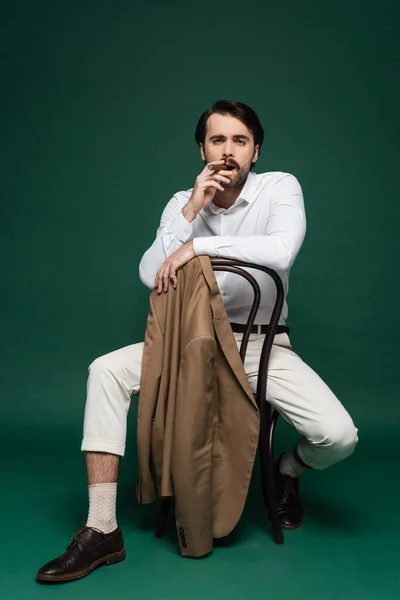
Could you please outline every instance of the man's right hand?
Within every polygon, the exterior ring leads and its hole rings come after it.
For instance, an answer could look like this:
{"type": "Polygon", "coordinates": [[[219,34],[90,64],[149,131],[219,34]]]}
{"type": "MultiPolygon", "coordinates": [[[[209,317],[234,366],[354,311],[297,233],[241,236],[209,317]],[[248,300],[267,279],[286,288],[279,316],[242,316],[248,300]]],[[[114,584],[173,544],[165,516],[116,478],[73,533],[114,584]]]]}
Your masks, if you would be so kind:
{"type": "MultiPolygon", "coordinates": [[[[198,175],[188,204],[183,208],[182,213],[189,222],[193,221],[194,219],[200,211],[202,209],[211,202],[214,197],[217,190],[225,191],[220,182],[230,183],[230,179],[225,175],[230,171],[225,169],[218,171],[210,170],[206,165],[202,172],[198,175]]],[[[219,165],[224,164],[225,160],[221,160],[217,161],[213,161],[211,164],[219,165]]]]}

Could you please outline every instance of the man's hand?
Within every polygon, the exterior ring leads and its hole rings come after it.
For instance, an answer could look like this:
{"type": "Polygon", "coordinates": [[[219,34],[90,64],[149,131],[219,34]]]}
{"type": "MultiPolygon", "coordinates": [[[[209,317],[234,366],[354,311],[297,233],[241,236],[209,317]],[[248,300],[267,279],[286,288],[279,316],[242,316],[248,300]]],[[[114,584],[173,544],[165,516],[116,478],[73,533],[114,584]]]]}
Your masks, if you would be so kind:
{"type": "MultiPolygon", "coordinates": [[[[182,209],[182,213],[188,222],[192,222],[200,211],[212,201],[218,189],[223,192],[225,188],[220,184],[224,183],[227,184],[231,183],[230,171],[227,168],[219,171],[212,171],[206,166],[196,179],[191,196],[186,206],[182,209]]],[[[225,164],[225,160],[223,159],[208,164],[210,164],[221,166],[225,164]]]]}
{"type": "Polygon", "coordinates": [[[177,276],[176,274],[177,270],[195,257],[193,246],[193,240],[187,242],[166,259],[157,272],[154,287],[160,294],[164,289],[164,293],[168,291],[170,280],[173,284],[173,287],[176,288],[177,280],[177,276]]]}

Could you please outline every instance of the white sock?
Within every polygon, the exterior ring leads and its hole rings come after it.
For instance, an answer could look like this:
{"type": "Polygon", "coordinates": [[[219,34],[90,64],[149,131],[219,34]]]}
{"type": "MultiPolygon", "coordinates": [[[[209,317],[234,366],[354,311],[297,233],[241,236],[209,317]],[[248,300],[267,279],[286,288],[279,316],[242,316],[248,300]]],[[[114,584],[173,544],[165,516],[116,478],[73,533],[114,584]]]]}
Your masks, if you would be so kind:
{"type": "Polygon", "coordinates": [[[293,451],[291,451],[284,454],[280,462],[279,469],[281,474],[289,475],[291,477],[298,477],[306,469],[300,465],[294,456],[293,451]]]}
{"type": "Polygon", "coordinates": [[[101,483],[88,486],[89,494],[89,512],[86,527],[92,527],[101,531],[106,534],[110,533],[117,528],[116,509],[117,483],[101,483]]]}

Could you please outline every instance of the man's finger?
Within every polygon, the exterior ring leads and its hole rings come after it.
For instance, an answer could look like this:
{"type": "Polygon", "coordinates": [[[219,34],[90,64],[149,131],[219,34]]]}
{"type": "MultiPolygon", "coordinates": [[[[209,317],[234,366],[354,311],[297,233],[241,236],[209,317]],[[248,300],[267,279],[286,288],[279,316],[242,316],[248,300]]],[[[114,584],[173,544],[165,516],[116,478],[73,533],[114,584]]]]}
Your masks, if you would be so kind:
{"type": "Polygon", "coordinates": [[[160,293],[162,292],[163,284],[163,277],[166,264],[164,263],[160,269],[159,272],[158,276],[157,289],[158,293],[160,293]]]}
{"type": "Polygon", "coordinates": [[[154,288],[157,289],[159,286],[162,278],[162,274],[165,267],[165,261],[158,270],[156,275],[154,288]]]}
{"type": "Polygon", "coordinates": [[[162,270],[159,276],[157,290],[159,294],[162,292],[163,286],[163,270],[162,270]]]}
{"type": "Polygon", "coordinates": [[[154,289],[157,289],[158,286],[159,276],[161,268],[157,271],[156,277],[155,278],[154,289]]]}
{"type": "Polygon", "coordinates": [[[170,264],[166,265],[166,268],[163,273],[163,284],[164,292],[167,292],[168,290],[169,284],[169,280],[170,264]]]}
{"type": "Polygon", "coordinates": [[[173,287],[176,288],[177,281],[176,270],[175,266],[173,265],[171,265],[170,275],[170,279],[173,284],[173,287]]]}

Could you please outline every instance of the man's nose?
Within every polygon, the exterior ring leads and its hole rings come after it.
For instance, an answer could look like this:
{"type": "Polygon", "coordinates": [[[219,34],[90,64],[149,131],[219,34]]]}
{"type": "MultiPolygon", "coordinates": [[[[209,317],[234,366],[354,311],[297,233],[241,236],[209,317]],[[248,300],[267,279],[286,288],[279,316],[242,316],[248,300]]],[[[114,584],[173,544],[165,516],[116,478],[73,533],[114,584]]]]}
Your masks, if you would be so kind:
{"type": "Polygon", "coordinates": [[[231,142],[227,141],[224,147],[224,153],[223,151],[224,157],[232,157],[234,156],[233,151],[233,146],[231,142]]]}

